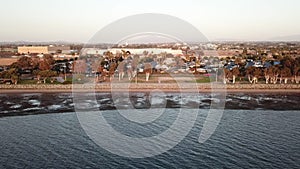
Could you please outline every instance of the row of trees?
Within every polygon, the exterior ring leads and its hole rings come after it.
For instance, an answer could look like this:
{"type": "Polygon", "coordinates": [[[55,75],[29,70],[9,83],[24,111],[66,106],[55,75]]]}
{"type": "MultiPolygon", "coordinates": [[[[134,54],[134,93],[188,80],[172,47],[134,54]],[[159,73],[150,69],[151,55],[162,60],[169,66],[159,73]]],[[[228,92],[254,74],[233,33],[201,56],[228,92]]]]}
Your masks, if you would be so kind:
{"type": "MultiPolygon", "coordinates": [[[[241,60],[238,58],[235,59],[235,64],[238,66],[230,70],[228,69],[224,69],[224,74],[222,75],[225,83],[236,83],[236,78],[245,78],[251,83],[258,83],[258,79],[264,79],[266,84],[270,83],[274,84],[278,83],[288,83],[288,81],[299,83],[300,79],[300,57],[294,58],[290,57],[286,57],[281,59],[279,65],[274,65],[267,68],[260,68],[252,66],[245,68],[245,65],[241,64],[241,60]]],[[[65,68],[62,72],[61,67],[57,66],[57,61],[54,60],[53,56],[49,54],[45,54],[43,58],[35,57],[22,57],[16,62],[11,65],[9,70],[0,73],[0,78],[9,79],[14,83],[17,83],[20,78],[24,74],[29,74],[33,75],[37,78],[38,82],[42,82],[42,80],[45,84],[47,79],[56,76],[63,72],[66,74],[67,72],[65,68]]],[[[100,72],[109,73],[110,76],[112,76],[118,65],[123,59],[121,58],[126,58],[131,54],[123,51],[119,56],[115,56],[110,52],[105,53],[105,57],[108,59],[101,58],[103,59],[98,58],[97,60],[89,59],[78,60],[70,67],[73,67],[72,73],[85,73],[89,67],[95,72],[100,72]],[[103,72],[104,67],[107,71],[103,72]]],[[[176,60],[176,65],[181,65],[182,60],[176,60]]],[[[68,63],[67,61],[63,67],[68,67],[68,63]]],[[[139,57],[135,57],[131,58],[135,61],[139,57]]]]}
{"type": "Polygon", "coordinates": [[[57,76],[57,72],[56,71],[52,71],[52,69],[55,63],[53,56],[49,54],[45,54],[42,60],[38,57],[28,57],[24,56],[19,59],[18,60],[18,61],[14,63],[10,66],[9,70],[1,72],[0,74],[0,78],[9,79],[15,84],[17,84],[19,79],[25,74],[34,75],[37,79],[39,83],[42,80],[45,84],[47,79],[48,78],[56,76],[57,76]]]}
{"type": "Polygon", "coordinates": [[[235,84],[237,76],[238,77],[246,77],[250,83],[258,83],[258,79],[264,78],[266,84],[273,83],[271,84],[282,83],[288,83],[289,80],[295,83],[299,83],[300,79],[300,58],[295,58],[287,57],[280,60],[281,65],[274,65],[267,68],[260,68],[252,66],[246,69],[243,67],[236,67],[231,70],[225,69],[224,70],[224,83],[228,83],[231,79],[233,84],[234,82],[235,84]]]}

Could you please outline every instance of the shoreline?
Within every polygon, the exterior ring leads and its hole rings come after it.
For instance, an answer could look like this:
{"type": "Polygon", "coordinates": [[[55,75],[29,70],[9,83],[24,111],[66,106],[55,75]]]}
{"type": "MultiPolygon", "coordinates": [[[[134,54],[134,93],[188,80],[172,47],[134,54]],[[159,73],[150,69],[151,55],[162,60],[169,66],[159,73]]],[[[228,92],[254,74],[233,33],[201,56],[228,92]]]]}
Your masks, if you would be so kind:
{"type": "Polygon", "coordinates": [[[156,83],[142,83],[138,84],[118,83],[104,83],[95,85],[94,84],[86,85],[88,84],[64,85],[41,84],[19,85],[0,85],[0,93],[73,93],[71,92],[80,93],[91,93],[95,92],[99,93],[122,92],[164,92],[169,93],[176,92],[189,93],[193,92],[204,93],[243,93],[300,93],[300,84],[233,84],[224,85],[222,84],[212,84],[208,83],[202,84],[196,84],[198,85],[186,83],[184,84],[179,84],[180,88],[177,83],[164,83],[160,84],[156,83]]]}

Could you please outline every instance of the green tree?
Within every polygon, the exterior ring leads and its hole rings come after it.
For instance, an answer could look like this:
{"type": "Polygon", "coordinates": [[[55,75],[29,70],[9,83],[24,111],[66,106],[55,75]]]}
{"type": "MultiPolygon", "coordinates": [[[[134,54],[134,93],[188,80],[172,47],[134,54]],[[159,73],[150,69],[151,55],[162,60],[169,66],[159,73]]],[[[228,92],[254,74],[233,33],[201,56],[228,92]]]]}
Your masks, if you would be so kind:
{"type": "Polygon", "coordinates": [[[9,79],[11,80],[13,84],[17,84],[18,82],[19,76],[18,72],[16,68],[12,68],[8,70],[0,73],[0,77],[5,79],[9,79]]]}
{"type": "Polygon", "coordinates": [[[233,84],[235,84],[236,80],[236,78],[240,75],[240,71],[238,67],[234,67],[236,68],[233,68],[231,72],[232,72],[232,76],[233,84]]]}
{"type": "Polygon", "coordinates": [[[281,84],[283,79],[284,79],[284,83],[287,84],[288,80],[288,78],[292,76],[292,74],[290,69],[291,68],[285,67],[281,69],[280,72],[280,82],[281,84]]]}
{"type": "Polygon", "coordinates": [[[39,65],[39,69],[42,71],[46,70],[50,70],[53,66],[55,62],[55,61],[52,55],[48,54],[45,54],[43,57],[42,61],[40,61],[39,65]]]}
{"type": "Polygon", "coordinates": [[[37,72],[37,75],[41,77],[42,79],[43,77],[43,82],[45,85],[47,78],[48,78],[56,76],[58,74],[54,71],[48,70],[45,70],[37,72]]]}
{"type": "Polygon", "coordinates": [[[32,68],[33,64],[32,58],[26,56],[22,56],[21,59],[20,57],[16,63],[17,68],[21,69],[22,68],[32,68]]]}
{"type": "Polygon", "coordinates": [[[260,69],[253,66],[252,66],[248,68],[247,67],[246,74],[250,83],[254,83],[254,84],[258,82],[259,77],[261,76],[262,72],[260,69]]]}
{"type": "Polygon", "coordinates": [[[231,76],[232,78],[232,72],[229,70],[225,68],[223,69],[224,75],[223,83],[226,84],[229,82],[230,78],[231,76]]]}

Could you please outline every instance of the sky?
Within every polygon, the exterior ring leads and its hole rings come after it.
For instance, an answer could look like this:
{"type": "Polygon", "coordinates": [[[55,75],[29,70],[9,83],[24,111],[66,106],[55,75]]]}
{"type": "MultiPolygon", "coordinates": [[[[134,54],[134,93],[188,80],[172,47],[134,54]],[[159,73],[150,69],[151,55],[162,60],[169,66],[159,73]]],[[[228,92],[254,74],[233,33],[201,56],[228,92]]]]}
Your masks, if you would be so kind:
{"type": "Polygon", "coordinates": [[[289,36],[300,35],[300,24],[299,20],[300,16],[300,0],[181,0],[149,0],[147,1],[139,0],[40,0],[0,0],[0,41],[58,41],[81,42],[87,42],[100,30],[109,24],[114,22],[119,19],[136,14],[149,13],[157,13],[166,14],[177,17],[193,25],[200,31],[210,40],[266,40],[289,36]]]}

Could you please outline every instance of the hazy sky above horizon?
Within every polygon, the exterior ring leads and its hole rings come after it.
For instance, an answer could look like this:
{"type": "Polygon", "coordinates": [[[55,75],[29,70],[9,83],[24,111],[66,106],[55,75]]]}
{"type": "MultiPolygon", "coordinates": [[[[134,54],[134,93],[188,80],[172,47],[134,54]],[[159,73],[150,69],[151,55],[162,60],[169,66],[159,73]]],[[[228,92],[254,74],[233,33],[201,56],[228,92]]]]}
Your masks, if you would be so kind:
{"type": "Polygon", "coordinates": [[[169,1],[157,0],[146,1],[138,0],[106,0],[39,0],[12,0],[6,1],[2,0],[0,7],[0,16],[1,20],[0,35],[0,41],[65,41],[86,42],[98,31],[105,26],[121,18],[135,14],[146,13],[157,13],[168,14],[182,19],[190,23],[200,30],[210,40],[267,40],[276,37],[295,35],[300,35],[300,24],[299,20],[300,16],[300,0],[238,0],[186,0],[182,1],[176,0],[169,1]]]}

